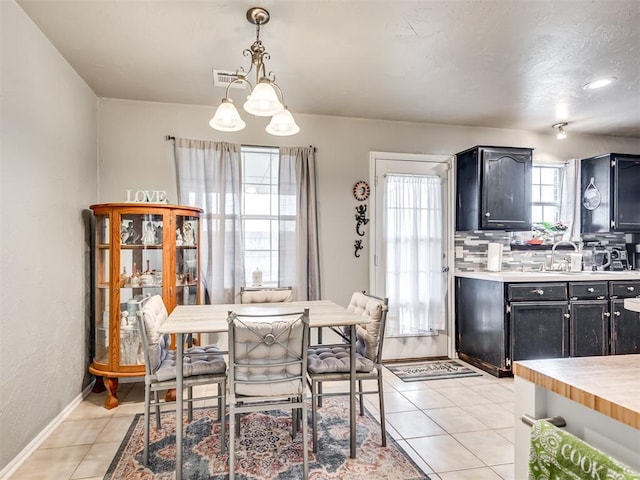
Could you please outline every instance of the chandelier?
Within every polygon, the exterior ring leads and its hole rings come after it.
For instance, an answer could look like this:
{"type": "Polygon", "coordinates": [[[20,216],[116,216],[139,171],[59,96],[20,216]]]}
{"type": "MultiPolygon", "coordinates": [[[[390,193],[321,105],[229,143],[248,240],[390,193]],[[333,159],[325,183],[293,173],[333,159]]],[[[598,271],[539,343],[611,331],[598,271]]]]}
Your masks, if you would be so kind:
{"type": "Polygon", "coordinates": [[[256,26],[256,39],[251,46],[243,51],[243,55],[251,58],[251,64],[248,71],[241,67],[236,71],[234,80],[227,86],[225,95],[209,123],[211,127],[217,130],[229,132],[240,131],[246,126],[233,102],[229,97],[230,88],[235,84],[240,83],[247,84],[252,91],[243,105],[244,110],[252,115],[270,117],[272,118],[265,130],[272,135],[283,136],[294,135],[300,130],[284,102],[282,91],[275,81],[275,75],[271,72],[267,73],[264,61],[269,60],[270,56],[260,39],[260,26],[269,22],[270,14],[265,8],[255,7],[248,10],[246,16],[247,20],[256,26]],[[255,68],[255,88],[247,78],[255,68]]]}

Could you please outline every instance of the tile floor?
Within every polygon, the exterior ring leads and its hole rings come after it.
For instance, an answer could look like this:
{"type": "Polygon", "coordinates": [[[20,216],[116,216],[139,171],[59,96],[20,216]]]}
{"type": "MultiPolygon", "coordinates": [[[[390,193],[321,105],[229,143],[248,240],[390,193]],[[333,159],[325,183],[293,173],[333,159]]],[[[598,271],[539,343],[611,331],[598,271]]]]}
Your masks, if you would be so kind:
{"type": "MultiPolygon", "coordinates": [[[[385,371],[385,401],[388,431],[432,480],[488,480],[513,479],[514,444],[514,395],[512,378],[499,379],[487,374],[477,377],[405,383],[389,371],[385,371]]],[[[10,478],[14,480],[62,480],[71,479],[102,480],[135,414],[143,412],[144,384],[139,383],[121,383],[119,390],[120,406],[109,411],[102,407],[106,394],[90,394],[72,413],[20,467],[10,478]]],[[[378,412],[376,395],[367,395],[367,407],[374,415],[378,412]]]]}

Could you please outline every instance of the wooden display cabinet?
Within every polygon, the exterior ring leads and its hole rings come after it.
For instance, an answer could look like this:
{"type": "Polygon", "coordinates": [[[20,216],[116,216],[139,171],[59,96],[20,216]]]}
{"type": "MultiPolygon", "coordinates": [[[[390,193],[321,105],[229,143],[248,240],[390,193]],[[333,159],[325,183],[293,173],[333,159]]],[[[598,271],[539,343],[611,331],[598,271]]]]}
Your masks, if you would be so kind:
{"type": "Polygon", "coordinates": [[[108,392],[104,407],[110,409],[118,406],[117,391],[119,377],[144,377],[144,358],[135,316],[143,300],[152,295],[161,295],[169,313],[178,305],[200,304],[199,257],[198,253],[199,233],[199,217],[202,210],[198,208],[160,204],[112,203],[91,206],[95,219],[93,250],[94,266],[94,309],[93,314],[94,342],[93,359],[89,371],[101,379],[108,392]]]}

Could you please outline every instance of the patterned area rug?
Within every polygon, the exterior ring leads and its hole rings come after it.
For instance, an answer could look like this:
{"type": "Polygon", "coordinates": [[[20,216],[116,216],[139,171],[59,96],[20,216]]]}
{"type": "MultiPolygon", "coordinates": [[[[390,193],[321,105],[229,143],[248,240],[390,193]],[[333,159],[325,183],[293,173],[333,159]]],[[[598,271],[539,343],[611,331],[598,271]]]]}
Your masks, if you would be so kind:
{"type": "MultiPolygon", "coordinates": [[[[309,459],[309,480],[349,479],[360,480],[384,479],[403,480],[429,480],[428,476],[407,456],[394,440],[387,434],[387,448],[380,446],[380,425],[368,412],[357,418],[357,459],[349,459],[349,430],[348,399],[344,397],[324,399],[318,418],[318,454],[313,454],[310,428],[308,437],[309,459]]],[[[302,434],[291,440],[291,412],[274,411],[248,414],[241,417],[241,437],[236,439],[236,479],[243,480],[281,479],[294,480],[302,479],[302,434]]],[[[162,480],[175,478],[175,414],[171,411],[162,414],[162,430],[156,431],[152,414],[151,441],[148,469],[141,464],[143,444],[143,422],[142,413],[136,416],[103,480],[162,480]]],[[[194,420],[187,427],[184,435],[183,478],[191,480],[220,480],[228,478],[228,454],[220,454],[219,424],[215,408],[194,409],[194,420]]]]}
{"type": "Polygon", "coordinates": [[[467,377],[481,376],[481,374],[461,364],[454,360],[439,360],[437,361],[430,361],[414,363],[394,364],[384,364],[388,369],[405,382],[409,382],[467,377]]]}

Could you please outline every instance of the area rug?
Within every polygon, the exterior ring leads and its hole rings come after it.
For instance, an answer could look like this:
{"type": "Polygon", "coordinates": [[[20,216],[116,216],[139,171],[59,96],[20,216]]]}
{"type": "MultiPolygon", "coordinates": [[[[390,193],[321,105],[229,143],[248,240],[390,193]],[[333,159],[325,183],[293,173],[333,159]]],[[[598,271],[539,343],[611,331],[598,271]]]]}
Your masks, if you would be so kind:
{"type": "MultiPolygon", "coordinates": [[[[394,440],[387,433],[387,448],[380,446],[380,424],[367,412],[362,416],[357,416],[357,458],[350,459],[348,397],[325,398],[318,417],[318,454],[312,452],[311,429],[308,436],[309,466],[309,480],[349,479],[360,480],[386,479],[401,480],[429,480],[428,476],[408,457],[394,440]]],[[[297,435],[295,440],[291,440],[291,412],[274,411],[248,414],[241,416],[241,437],[236,439],[235,471],[237,480],[254,480],[275,479],[298,480],[302,477],[302,434],[297,435]]],[[[151,442],[148,468],[142,465],[144,425],[142,414],[136,415],[103,480],[162,480],[175,478],[175,415],[171,410],[162,414],[162,430],[156,431],[152,415],[151,442]]],[[[185,426],[183,460],[183,478],[191,480],[220,480],[228,478],[228,453],[220,454],[219,424],[215,408],[194,409],[194,420],[185,426]]]]}
{"type": "Polygon", "coordinates": [[[481,376],[481,374],[465,366],[454,360],[438,360],[436,361],[429,361],[413,363],[391,364],[384,364],[388,369],[405,382],[412,382],[430,380],[481,376]]]}

